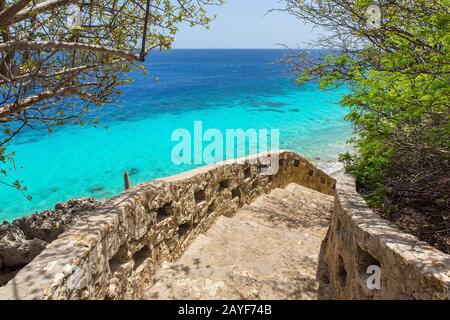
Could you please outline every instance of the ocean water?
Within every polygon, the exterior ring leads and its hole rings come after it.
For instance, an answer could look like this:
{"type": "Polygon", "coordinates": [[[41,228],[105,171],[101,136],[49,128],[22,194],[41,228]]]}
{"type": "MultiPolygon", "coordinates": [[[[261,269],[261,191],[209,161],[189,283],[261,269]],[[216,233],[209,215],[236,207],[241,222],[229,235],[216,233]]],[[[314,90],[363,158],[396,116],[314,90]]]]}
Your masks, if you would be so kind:
{"type": "Polygon", "coordinates": [[[293,150],[310,159],[336,160],[338,153],[347,150],[346,141],[351,133],[351,126],[342,119],[346,111],[335,104],[345,92],[343,88],[330,91],[320,91],[315,82],[299,87],[288,73],[286,67],[273,63],[287,53],[282,50],[174,50],[169,52],[152,53],[147,62],[148,74],[138,72],[131,74],[135,82],[122,88],[123,94],[117,102],[92,113],[101,119],[101,127],[64,126],[50,134],[45,130],[28,131],[15,139],[7,148],[15,153],[16,170],[9,178],[23,180],[33,198],[30,202],[18,191],[0,185],[0,220],[11,220],[38,211],[51,208],[57,203],[73,198],[92,196],[105,199],[123,192],[123,171],[130,171],[132,185],[157,178],[172,175],[192,168],[199,165],[176,165],[171,159],[172,148],[178,143],[170,140],[174,130],[183,128],[193,132],[194,121],[202,121],[203,129],[216,128],[225,134],[225,129],[280,129],[280,148],[293,150]]]}

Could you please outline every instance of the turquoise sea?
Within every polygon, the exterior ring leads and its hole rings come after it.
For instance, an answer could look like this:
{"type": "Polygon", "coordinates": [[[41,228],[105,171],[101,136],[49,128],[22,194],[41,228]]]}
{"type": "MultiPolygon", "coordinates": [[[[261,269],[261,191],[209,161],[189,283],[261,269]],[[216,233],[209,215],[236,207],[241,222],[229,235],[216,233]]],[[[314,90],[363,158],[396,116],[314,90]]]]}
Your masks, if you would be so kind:
{"type": "Polygon", "coordinates": [[[293,150],[310,159],[336,160],[338,153],[346,150],[346,141],[351,133],[351,126],[342,119],[346,111],[335,104],[345,90],[320,91],[315,82],[300,87],[295,84],[286,67],[274,62],[287,53],[282,50],[173,50],[169,52],[152,53],[146,63],[149,73],[138,72],[131,74],[135,82],[122,89],[123,93],[118,102],[95,111],[93,115],[100,117],[102,127],[64,126],[49,134],[45,129],[28,131],[17,137],[7,148],[15,153],[16,172],[11,174],[10,179],[21,179],[34,199],[30,202],[18,191],[0,185],[0,220],[11,220],[38,211],[51,208],[57,203],[73,198],[92,196],[103,199],[123,192],[123,171],[130,171],[132,185],[156,178],[171,175],[195,167],[195,165],[176,165],[171,160],[171,152],[176,143],[171,141],[172,132],[179,127],[193,131],[194,121],[203,121],[203,129],[216,128],[225,133],[225,129],[280,129],[280,148],[293,150]]]}

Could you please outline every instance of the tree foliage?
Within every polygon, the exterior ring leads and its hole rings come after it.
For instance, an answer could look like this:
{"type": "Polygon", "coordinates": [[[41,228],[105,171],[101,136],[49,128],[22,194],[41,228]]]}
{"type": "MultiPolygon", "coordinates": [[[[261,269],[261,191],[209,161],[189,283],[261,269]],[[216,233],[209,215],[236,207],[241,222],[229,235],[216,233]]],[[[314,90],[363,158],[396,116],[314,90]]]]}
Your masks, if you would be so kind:
{"type": "Polygon", "coordinates": [[[403,202],[418,201],[427,206],[436,206],[449,209],[450,180],[449,175],[450,117],[450,0],[287,0],[285,11],[306,22],[312,23],[325,30],[325,35],[311,45],[326,52],[319,60],[314,60],[306,52],[295,52],[287,58],[298,78],[299,83],[317,78],[324,87],[347,84],[350,92],[342,99],[341,104],[349,109],[347,117],[355,126],[355,137],[351,141],[355,147],[355,152],[346,154],[341,157],[347,164],[348,169],[356,175],[360,190],[366,194],[369,204],[379,206],[387,199],[392,202],[403,202]],[[380,20],[375,22],[376,13],[370,5],[376,5],[380,10],[380,20]]]}
{"type": "MultiPolygon", "coordinates": [[[[128,81],[126,75],[129,71],[141,67],[139,63],[143,61],[150,50],[170,48],[180,23],[184,22],[192,25],[202,25],[207,27],[212,18],[207,15],[206,10],[208,6],[221,4],[223,0],[19,0],[0,0],[0,128],[2,132],[0,143],[0,151],[1,175],[7,175],[6,163],[13,163],[13,154],[7,152],[6,146],[12,138],[25,128],[43,124],[50,130],[56,125],[61,125],[71,122],[83,124],[82,115],[88,112],[91,108],[108,102],[119,93],[117,88],[128,81]]],[[[21,188],[20,181],[12,182],[13,187],[21,188]]]]}

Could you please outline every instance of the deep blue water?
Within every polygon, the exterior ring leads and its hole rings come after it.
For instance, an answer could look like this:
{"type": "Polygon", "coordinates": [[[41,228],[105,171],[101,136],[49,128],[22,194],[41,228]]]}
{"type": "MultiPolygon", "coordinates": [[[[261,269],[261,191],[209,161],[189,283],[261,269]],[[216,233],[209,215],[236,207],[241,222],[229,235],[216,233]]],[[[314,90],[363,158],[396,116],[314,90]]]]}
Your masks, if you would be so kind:
{"type": "Polygon", "coordinates": [[[192,168],[197,165],[177,165],[171,161],[171,152],[176,143],[171,140],[172,132],[179,127],[193,131],[194,121],[203,121],[203,129],[216,128],[225,133],[225,129],[280,129],[280,148],[293,150],[311,159],[335,160],[338,153],[346,149],[345,143],[351,132],[350,125],[342,119],[346,111],[335,104],[346,89],[320,91],[315,82],[300,87],[296,85],[285,66],[274,63],[287,52],[280,50],[174,50],[166,53],[152,53],[147,61],[148,75],[138,71],[131,74],[135,82],[122,89],[123,93],[118,102],[92,112],[91,116],[99,116],[103,127],[89,127],[67,126],[59,128],[51,134],[44,130],[29,131],[18,137],[9,147],[9,151],[15,151],[17,171],[10,178],[23,180],[34,200],[28,201],[17,191],[0,185],[0,219],[10,220],[40,210],[52,208],[55,203],[78,197],[91,196],[102,198],[113,196],[123,191],[122,173],[126,170],[132,173],[131,180],[133,184],[177,173],[192,168]]]}

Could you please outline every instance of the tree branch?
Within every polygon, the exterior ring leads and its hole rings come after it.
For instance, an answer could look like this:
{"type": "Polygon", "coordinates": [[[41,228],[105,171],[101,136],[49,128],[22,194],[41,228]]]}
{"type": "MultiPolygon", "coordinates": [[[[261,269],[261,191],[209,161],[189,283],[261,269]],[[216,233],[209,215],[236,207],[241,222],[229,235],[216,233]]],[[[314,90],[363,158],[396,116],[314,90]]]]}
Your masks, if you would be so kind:
{"type": "Polygon", "coordinates": [[[150,8],[151,0],[147,0],[145,14],[143,31],[141,49],[140,54],[139,54],[141,62],[142,61],[144,61],[146,53],[147,53],[146,48],[146,42],[148,27],[149,22],[150,18],[150,8]]]}
{"type": "Polygon", "coordinates": [[[51,0],[34,4],[30,6],[25,8],[25,5],[31,1],[29,0],[20,0],[20,2],[26,2],[24,6],[22,7],[20,11],[15,12],[14,15],[6,17],[5,19],[0,18],[0,27],[3,26],[21,21],[41,13],[61,7],[69,4],[79,2],[76,0],[51,0]]]}
{"type": "MultiPolygon", "coordinates": [[[[0,52],[5,51],[7,52],[21,50],[47,50],[51,49],[66,50],[80,50],[100,52],[114,55],[119,56],[127,60],[140,60],[140,56],[131,52],[109,47],[91,44],[87,44],[78,42],[69,42],[47,41],[36,41],[20,40],[18,41],[12,41],[0,44],[0,52]]],[[[153,46],[157,48],[157,45],[153,46]]]]}

